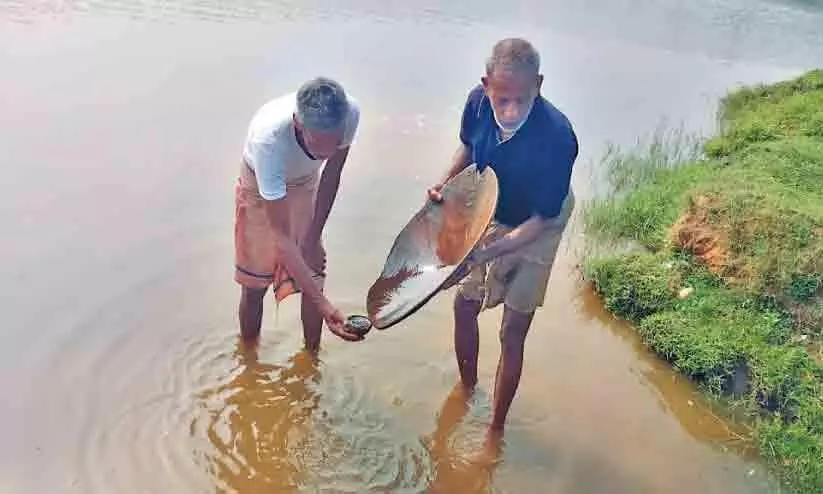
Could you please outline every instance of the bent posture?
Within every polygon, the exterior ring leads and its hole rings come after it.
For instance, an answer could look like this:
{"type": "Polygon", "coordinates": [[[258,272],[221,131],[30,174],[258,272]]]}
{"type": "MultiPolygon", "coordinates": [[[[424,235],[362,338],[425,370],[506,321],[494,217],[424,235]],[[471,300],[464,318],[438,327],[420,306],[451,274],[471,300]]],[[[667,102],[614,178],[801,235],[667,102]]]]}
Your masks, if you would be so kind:
{"type": "Polygon", "coordinates": [[[318,351],[324,320],[333,333],[346,340],[355,341],[363,338],[346,330],[344,316],[324,295],[326,256],[322,243],[322,233],[336,196],[342,173],[359,121],[359,108],[336,81],[325,78],[317,78],[303,84],[298,91],[269,101],[259,109],[250,123],[236,188],[235,259],[235,279],[242,287],[239,309],[240,331],[245,342],[256,342],[260,334],[264,297],[270,285],[277,301],[297,292],[302,293],[302,322],[306,347],[313,352],[318,351]]]}

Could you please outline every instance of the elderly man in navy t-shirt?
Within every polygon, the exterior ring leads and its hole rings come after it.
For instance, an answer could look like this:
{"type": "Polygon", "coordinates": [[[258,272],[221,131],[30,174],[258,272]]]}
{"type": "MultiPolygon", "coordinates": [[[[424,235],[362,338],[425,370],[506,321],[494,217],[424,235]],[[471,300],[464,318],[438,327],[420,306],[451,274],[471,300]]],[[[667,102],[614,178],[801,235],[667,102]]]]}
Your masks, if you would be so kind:
{"type": "Polygon", "coordinates": [[[506,39],[495,44],[481,84],[471,91],[463,111],[460,133],[460,144],[451,168],[442,181],[428,191],[431,200],[440,201],[442,185],[473,162],[481,169],[490,165],[499,179],[499,201],[492,225],[458,277],[463,276],[454,304],[455,328],[455,349],[463,388],[470,392],[477,382],[478,334],[478,316],[481,310],[503,304],[505,308],[500,332],[501,350],[494,391],[493,417],[487,438],[487,446],[494,446],[501,434],[520,379],[525,339],[535,311],[542,305],[556,251],[574,204],[574,196],[570,189],[572,168],[578,154],[578,143],[574,130],[565,115],[539,94],[543,79],[539,71],[539,55],[529,42],[521,39],[506,39]]]}

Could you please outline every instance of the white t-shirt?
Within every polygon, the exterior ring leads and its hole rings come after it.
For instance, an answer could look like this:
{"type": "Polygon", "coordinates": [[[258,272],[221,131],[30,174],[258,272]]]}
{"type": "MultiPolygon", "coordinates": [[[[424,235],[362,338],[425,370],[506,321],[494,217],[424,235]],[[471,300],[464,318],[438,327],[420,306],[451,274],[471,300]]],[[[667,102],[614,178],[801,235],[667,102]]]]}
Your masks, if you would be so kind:
{"type": "MultiPolygon", "coordinates": [[[[291,93],[274,99],[263,105],[252,118],[244,147],[243,156],[254,171],[261,196],[269,201],[285,198],[287,183],[317,172],[325,160],[316,160],[309,157],[299,145],[296,138],[293,117],[296,110],[296,93],[291,93]]],[[[350,110],[345,124],[343,140],[340,145],[340,149],[350,146],[354,138],[359,121],[359,107],[352,97],[348,96],[350,110]]]]}

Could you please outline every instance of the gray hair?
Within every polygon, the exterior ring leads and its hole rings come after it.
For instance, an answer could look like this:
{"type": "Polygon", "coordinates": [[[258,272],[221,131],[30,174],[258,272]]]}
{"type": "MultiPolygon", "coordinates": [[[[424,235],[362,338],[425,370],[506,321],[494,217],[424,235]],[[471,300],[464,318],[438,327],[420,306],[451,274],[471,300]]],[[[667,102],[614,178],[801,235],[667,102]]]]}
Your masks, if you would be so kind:
{"type": "Polygon", "coordinates": [[[323,77],[318,77],[304,83],[297,92],[297,108],[296,113],[298,121],[309,129],[321,131],[335,131],[343,129],[349,109],[347,96],[342,86],[337,82],[331,79],[323,77]]]}
{"type": "Polygon", "coordinates": [[[508,38],[497,42],[492,49],[492,53],[486,62],[486,71],[487,75],[491,75],[495,70],[502,70],[537,75],[540,69],[540,57],[536,49],[527,41],[521,38],[508,38]]]}

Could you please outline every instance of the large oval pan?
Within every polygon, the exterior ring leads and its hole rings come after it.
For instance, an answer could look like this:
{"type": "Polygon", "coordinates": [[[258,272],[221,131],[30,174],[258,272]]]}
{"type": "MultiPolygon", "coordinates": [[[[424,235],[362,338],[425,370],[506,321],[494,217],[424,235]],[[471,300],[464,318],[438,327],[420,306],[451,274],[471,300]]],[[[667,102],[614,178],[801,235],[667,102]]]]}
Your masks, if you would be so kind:
{"type": "Polygon", "coordinates": [[[439,203],[428,201],[399,233],[389,253],[382,272],[368,292],[366,305],[369,317],[376,329],[385,329],[398,323],[418,310],[434,296],[465,259],[482,237],[493,217],[498,200],[498,183],[496,175],[490,167],[485,167],[481,174],[475,165],[471,165],[448,182],[442,189],[443,201],[439,203]]]}

